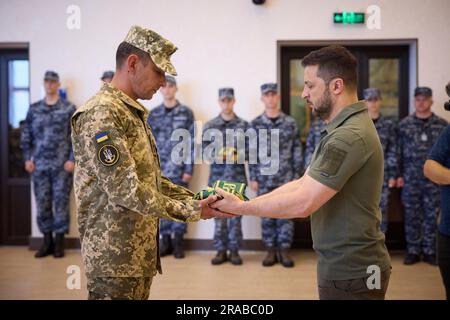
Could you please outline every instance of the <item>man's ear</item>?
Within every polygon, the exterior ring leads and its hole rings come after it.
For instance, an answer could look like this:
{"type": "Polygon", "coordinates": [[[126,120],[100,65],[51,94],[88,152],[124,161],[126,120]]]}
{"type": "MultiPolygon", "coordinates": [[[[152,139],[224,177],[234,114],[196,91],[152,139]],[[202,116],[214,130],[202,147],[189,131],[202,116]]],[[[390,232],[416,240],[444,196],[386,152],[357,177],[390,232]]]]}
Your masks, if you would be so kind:
{"type": "Polygon", "coordinates": [[[128,70],[128,72],[132,72],[130,73],[134,74],[136,70],[136,66],[138,61],[138,56],[134,54],[132,54],[128,56],[126,62],[128,70]]]}
{"type": "Polygon", "coordinates": [[[344,82],[342,78],[335,78],[330,82],[329,87],[330,91],[336,95],[337,95],[341,94],[344,90],[344,82]]]}

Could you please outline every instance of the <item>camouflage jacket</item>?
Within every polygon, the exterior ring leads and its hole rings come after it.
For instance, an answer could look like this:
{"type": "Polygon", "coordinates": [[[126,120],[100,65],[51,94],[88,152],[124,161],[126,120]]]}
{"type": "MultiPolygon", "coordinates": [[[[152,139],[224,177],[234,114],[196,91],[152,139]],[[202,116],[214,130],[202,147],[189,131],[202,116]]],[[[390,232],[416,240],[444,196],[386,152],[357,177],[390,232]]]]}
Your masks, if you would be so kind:
{"type": "MultiPolygon", "coordinates": [[[[166,107],[162,104],[151,110],[148,122],[154,135],[158,147],[162,170],[163,174],[175,182],[181,181],[182,175],[185,173],[192,175],[193,171],[193,161],[189,161],[186,163],[174,163],[171,158],[171,156],[174,146],[179,143],[179,140],[171,141],[171,137],[173,132],[178,129],[182,129],[189,130],[192,138],[193,134],[194,117],[191,109],[177,102],[177,105],[167,112],[166,107]]],[[[188,144],[191,146],[192,142],[188,144]]]]}
{"type": "Polygon", "coordinates": [[[158,248],[159,230],[159,217],[181,222],[200,220],[200,203],[192,199],[193,193],[185,188],[176,185],[160,174],[160,164],[155,141],[147,123],[148,111],[141,105],[119,90],[108,84],[104,84],[100,91],[83,106],[79,108],[72,118],[72,139],[76,164],[74,181],[79,229],[83,260],[88,276],[103,277],[133,277],[152,276],[161,271],[158,248]]]}
{"type": "Polygon", "coordinates": [[[321,138],[321,134],[322,130],[326,127],[326,123],[322,120],[320,118],[316,118],[313,122],[309,130],[308,136],[307,138],[304,159],[304,168],[305,172],[310,163],[316,147],[319,143],[321,138]]]}
{"type": "Polygon", "coordinates": [[[399,176],[405,178],[405,181],[419,180],[424,178],[423,171],[423,166],[427,158],[429,152],[441,133],[447,125],[447,121],[439,117],[434,114],[426,120],[420,119],[413,114],[402,119],[398,126],[398,148],[399,170],[399,176]]]}
{"type": "Polygon", "coordinates": [[[258,143],[250,147],[250,151],[258,153],[258,160],[257,164],[249,165],[250,177],[251,181],[257,181],[259,185],[259,195],[268,192],[292,180],[300,178],[302,171],[302,152],[299,131],[294,118],[283,113],[274,121],[270,120],[264,113],[251,121],[251,127],[258,132],[262,129],[268,130],[267,141],[261,141],[258,134],[258,143]],[[267,153],[271,150],[271,131],[275,129],[279,129],[279,137],[278,144],[273,145],[278,153],[277,161],[278,169],[276,173],[267,175],[262,173],[261,169],[268,166],[261,161],[260,147],[261,149],[266,142],[268,146],[267,153]],[[254,148],[258,148],[257,152],[254,148]]]}
{"type": "Polygon", "coordinates": [[[396,127],[394,122],[382,116],[381,116],[374,121],[373,121],[379,137],[383,149],[384,159],[384,178],[385,184],[390,179],[394,179],[398,177],[397,144],[397,136],[396,127]]]}
{"type": "Polygon", "coordinates": [[[28,111],[21,135],[21,145],[23,153],[23,159],[28,160],[33,159],[37,170],[46,170],[51,168],[62,169],[66,161],[73,160],[72,146],[71,142],[70,119],[75,111],[75,106],[66,100],[59,98],[55,105],[50,107],[45,104],[45,100],[41,100],[31,105],[28,111]]]}
{"type": "MultiPolygon", "coordinates": [[[[208,185],[211,186],[218,180],[224,180],[232,182],[237,182],[246,183],[245,162],[248,156],[248,143],[245,137],[245,132],[249,127],[249,123],[236,115],[231,121],[226,121],[219,115],[204,124],[202,137],[203,151],[205,155],[205,159],[210,163],[210,171],[208,185]],[[208,135],[210,129],[214,129],[222,134],[222,149],[216,150],[214,154],[209,154],[206,148],[210,142],[208,135]],[[229,141],[233,141],[233,146],[227,146],[227,132],[233,132],[232,138],[228,138],[229,141]],[[243,142],[242,148],[239,147],[238,138],[243,142]]],[[[215,137],[211,140],[215,141],[215,137]]]]}

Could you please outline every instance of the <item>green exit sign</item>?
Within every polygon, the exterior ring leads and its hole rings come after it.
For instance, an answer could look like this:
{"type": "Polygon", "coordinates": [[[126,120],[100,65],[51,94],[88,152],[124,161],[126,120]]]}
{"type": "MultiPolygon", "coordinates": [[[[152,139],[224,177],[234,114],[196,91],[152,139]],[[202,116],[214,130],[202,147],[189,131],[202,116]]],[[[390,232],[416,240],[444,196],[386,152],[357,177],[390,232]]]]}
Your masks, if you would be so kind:
{"type": "Polygon", "coordinates": [[[365,13],[363,12],[341,12],[337,13],[334,13],[334,23],[349,24],[364,24],[365,22],[365,13]]]}

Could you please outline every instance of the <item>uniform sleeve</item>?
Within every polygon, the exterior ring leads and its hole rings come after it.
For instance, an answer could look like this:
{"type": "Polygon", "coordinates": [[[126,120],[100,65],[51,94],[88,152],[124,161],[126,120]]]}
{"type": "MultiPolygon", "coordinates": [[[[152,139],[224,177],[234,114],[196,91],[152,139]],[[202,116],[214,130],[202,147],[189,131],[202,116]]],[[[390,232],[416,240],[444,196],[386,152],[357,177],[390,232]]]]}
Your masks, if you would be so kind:
{"type": "MultiPolygon", "coordinates": [[[[116,205],[146,215],[152,215],[180,222],[199,221],[201,209],[198,201],[187,198],[187,191],[176,188],[165,178],[156,176],[158,172],[150,173],[156,180],[161,179],[162,193],[155,189],[150,189],[139,180],[136,163],[130,153],[130,147],[123,131],[122,118],[109,108],[105,107],[96,107],[94,111],[90,111],[81,115],[76,121],[77,134],[79,139],[81,159],[77,159],[77,163],[87,161],[85,165],[91,169],[90,175],[97,177],[99,188],[107,195],[109,200],[116,205]],[[108,140],[99,144],[94,136],[100,133],[107,133],[108,140]],[[105,158],[104,151],[106,151],[107,158],[105,158]]],[[[143,150],[148,146],[134,146],[136,150],[143,150]]]]}
{"type": "Polygon", "coordinates": [[[190,140],[191,160],[190,162],[184,163],[183,172],[188,174],[191,175],[193,174],[194,162],[194,155],[195,138],[194,121],[194,117],[192,112],[190,112],[188,118],[186,126],[189,131],[190,135],[190,140]]]}
{"type": "Polygon", "coordinates": [[[433,160],[439,163],[444,166],[445,166],[447,162],[450,157],[450,126],[447,126],[445,130],[443,131],[438,139],[432,148],[428,156],[428,159],[433,160]]]}
{"type": "Polygon", "coordinates": [[[23,154],[23,159],[26,161],[31,159],[32,157],[32,146],[33,142],[32,127],[32,108],[30,107],[27,113],[27,114],[21,133],[21,147],[23,154]]]}
{"type": "Polygon", "coordinates": [[[310,165],[307,174],[317,181],[339,192],[346,183],[364,164],[373,152],[368,150],[363,140],[358,136],[356,136],[350,132],[343,133],[330,138],[326,144],[322,147],[321,151],[310,165]]]}
{"type": "Polygon", "coordinates": [[[389,130],[388,143],[386,153],[386,162],[385,167],[386,165],[385,171],[386,169],[388,179],[394,179],[398,177],[398,172],[397,149],[397,132],[395,123],[390,123],[389,130]]]}
{"type": "Polygon", "coordinates": [[[302,148],[300,139],[300,135],[297,124],[294,121],[293,140],[293,145],[292,149],[293,161],[292,166],[293,164],[294,179],[299,179],[302,173],[303,167],[302,148]]]}
{"type": "Polygon", "coordinates": [[[188,189],[181,186],[173,183],[171,180],[164,176],[162,176],[162,181],[161,179],[162,187],[162,193],[172,199],[183,201],[189,201],[193,199],[194,193],[188,189]]]}

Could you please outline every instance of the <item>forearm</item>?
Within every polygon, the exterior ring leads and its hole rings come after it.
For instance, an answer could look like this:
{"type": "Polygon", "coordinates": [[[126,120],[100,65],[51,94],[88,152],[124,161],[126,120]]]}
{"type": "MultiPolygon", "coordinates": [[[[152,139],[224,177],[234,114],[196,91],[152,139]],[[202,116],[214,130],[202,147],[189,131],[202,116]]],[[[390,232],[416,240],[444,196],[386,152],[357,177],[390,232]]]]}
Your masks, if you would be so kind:
{"type": "Polygon", "coordinates": [[[306,217],[310,214],[307,207],[307,201],[298,200],[298,192],[288,191],[282,193],[268,194],[262,197],[259,197],[242,203],[236,213],[243,215],[249,215],[272,218],[288,218],[286,219],[306,217]]]}
{"type": "Polygon", "coordinates": [[[259,196],[258,199],[262,199],[276,195],[281,194],[292,192],[300,188],[302,181],[303,176],[302,178],[289,182],[281,186],[266,194],[259,196]]]}
{"type": "Polygon", "coordinates": [[[443,166],[439,163],[433,160],[428,160],[425,162],[424,169],[424,175],[429,179],[437,184],[442,185],[450,185],[450,169],[443,166]]]}

